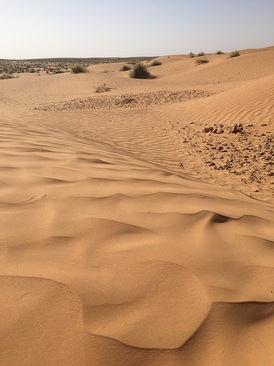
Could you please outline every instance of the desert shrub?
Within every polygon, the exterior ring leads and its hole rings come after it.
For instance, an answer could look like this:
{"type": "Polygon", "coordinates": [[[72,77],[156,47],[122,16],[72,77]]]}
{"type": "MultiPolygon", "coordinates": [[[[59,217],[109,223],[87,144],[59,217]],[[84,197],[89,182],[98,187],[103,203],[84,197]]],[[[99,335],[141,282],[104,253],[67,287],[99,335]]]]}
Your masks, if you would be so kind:
{"type": "Polygon", "coordinates": [[[101,93],[106,92],[112,89],[111,88],[110,86],[109,86],[105,83],[101,85],[96,87],[94,91],[96,92],[94,93],[101,93]]]}
{"type": "Polygon", "coordinates": [[[189,55],[190,58],[194,58],[195,56],[196,55],[192,52],[190,52],[189,55]]]}
{"type": "Polygon", "coordinates": [[[52,70],[52,74],[58,74],[65,73],[65,71],[63,70],[57,69],[53,71],[52,70]]]}
{"type": "Polygon", "coordinates": [[[0,80],[3,80],[10,79],[14,78],[13,74],[7,73],[3,72],[5,73],[1,73],[0,76],[0,80]]]}
{"type": "Polygon", "coordinates": [[[224,52],[220,50],[219,50],[215,53],[219,55],[220,54],[224,54],[224,52]]]}
{"type": "Polygon", "coordinates": [[[196,62],[197,65],[204,64],[208,63],[210,61],[208,59],[204,58],[202,59],[197,59],[196,62]]]}
{"type": "Polygon", "coordinates": [[[118,70],[122,72],[125,71],[131,70],[131,67],[127,65],[122,65],[124,66],[120,66],[122,67],[118,70]]]}
{"type": "Polygon", "coordinates": [[[155,66],[159,66],[163,64],[159,61],[157,60],[153,60],[155,61],[151,61],[153,62],[149,65],[153,67],[155,66]]]}
{"type": "Polygon", "coordinates": [[[72,73],[76,74],[81,73],[85,73],[86,71],[86,67],[82,65],[77,64],[77,65],[72,66],[71,69],[72,73]]]}
{"type": "Polygon", "coordinates": [[[235,51],[231,52],[231,53],[229,57],[230,58],[232,58],[240,56],[240,52],[238,51],[235,51]]]}
{"type": "Polygon", "coordinates": [[[152,78],[152,76],[147,70],[146,66],[145,66],[141,63],[137,63],[133,68],[130,74],[131,79],[132,78],[145,79],[152,78]]]}
{"type": "Polygon", "coordinates": [[[200,52],[199,51],[198,56],[204,56],[206,54],[204,52],[200,52]]]}

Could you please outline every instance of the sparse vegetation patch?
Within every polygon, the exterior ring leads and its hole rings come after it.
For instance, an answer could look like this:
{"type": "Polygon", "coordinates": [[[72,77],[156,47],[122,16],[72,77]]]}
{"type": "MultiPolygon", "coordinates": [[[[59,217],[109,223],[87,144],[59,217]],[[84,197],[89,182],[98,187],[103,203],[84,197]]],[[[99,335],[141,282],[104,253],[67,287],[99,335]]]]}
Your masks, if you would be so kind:
{"type": "Polygon", "coordinates": [[[95,89],[95,93],[102,93],[107,92],[111,90],[111,87],[109,86],[105,83],[101,85],[96,87],[95,89]]]}
{"type": "Polygon", "coordinates": [[[221,54],[224,54],[224,52],[220,50],[219,50],[215,53],[219,55],[221,54]]]}
{"type": "Polygon", "coordinates": [[[151,67],[163,65],[162,64],[161,62],[157,60],[153,60],[151,64],[150,65],[151,67]]]}
{"type": "Polygon", "coordinates": [[[229,57],[230,58],[239,57],[240,56],[240,52],[238,51],[235,51],[231,52],[231,53],[229,57]]]}
{"type": "Polygon", "coordinates": [[[198,65],[205,64],[206,64],[210,61],[206,58],[201,58],[203,59],[197,59],[195,63],[198,65]]]}
{"type": "Polygon", "coordinates": [[[0,80],[3,80],[10,79],[14,78],[13,74],[5,73],[6,72],[0,74],[0,80]]]}
{"type": "Polygon", "coordinates": [[[119,71],[123,72],[126,71],[131,70],[131,67],[128,65],[124,65],[120,67],[119,71]]]}
{"type": "Polygon", "coordinates": [[[142,57],[112,58],[48,58],[42,59],[20,60],[16,60],[0,59],[0,73],[6,73],[11,74],[35,72],[36,73],[45,73],[51,75],[67,72],[72,72],[71,68],[77,65],[84,65],[85,68],[91,65],[102,64],[115,63],[119,63],[123,62],[126,64],[134,64],[138,62],[143,62],[154,59],[159,56],[155,56],[151,57],[142,57]]]}
{"type": "Polygon", "coordinates": [[[194,58],[196,55],[192,52],[190,52],[189,55],[190,58],[194,58]]]}
{"type": "Polygon", "coordinates": [[[72,73],[76,74],[81,73],[85,73],[86,71],[86,67],[82,65],[78,64],[77,65],[73,65],[71,68],[72,73]]]}
{"type": "Polygon", "coordinates": [[[200,56],[204,56],[206,54],[203,52],[199,52],[198,54],[199,58],[200,56]]]}
{"type": "Polygon", "coordinates": [[[137,63],[133,68],[130,74],[131,79],[132,78],[145,79],[150,79],[154,77],[147,71],[147,70],[146,66],[145,66],[141,63],[137,63]]]}

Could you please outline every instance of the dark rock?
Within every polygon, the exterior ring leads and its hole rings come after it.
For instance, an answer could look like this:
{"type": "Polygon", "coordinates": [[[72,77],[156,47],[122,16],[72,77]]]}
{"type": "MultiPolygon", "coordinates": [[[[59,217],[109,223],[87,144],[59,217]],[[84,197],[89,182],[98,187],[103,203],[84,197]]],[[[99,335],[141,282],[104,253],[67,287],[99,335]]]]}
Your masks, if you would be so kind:
{"type": "Polygon", "coordinates": [[[236,124],[234,124],[231,129],[230,132],[231,133],[243,133],[243,125],[240,123],[236,124]]]}
{"type": "Polygon", "coordinates": [[[212,132],[213,131],[213,127],[205,127],[204,130],[205,133],[212,132]]]}
{"type": "Polygon", "coordinates": [[[224,132],[223,128],[219,127],[217,127],[214,131],[213,129],[213,133],[218,134],[222,134],[224,132]]]}

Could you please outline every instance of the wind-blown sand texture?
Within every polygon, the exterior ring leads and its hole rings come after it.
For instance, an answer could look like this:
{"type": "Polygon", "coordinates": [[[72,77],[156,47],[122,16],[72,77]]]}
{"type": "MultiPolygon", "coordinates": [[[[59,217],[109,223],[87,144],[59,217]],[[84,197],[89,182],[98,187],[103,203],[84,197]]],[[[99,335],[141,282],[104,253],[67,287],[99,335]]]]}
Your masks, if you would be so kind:
{"type": "Polygon", "coordinates": [[[274,47],[265,49],[241,51],[240,57],[228,60],[228,55],[206,55],[210,63],[197,66],[194,59],[183,56],[161,57],[162,65],[148,69],[158,78],[151,80],[136,80],[128,77],[128,72],[119,72],[120,63],[90,66],[87,74],[21,74],[18,79],[0,80],[0,366],[52,365],[77,366],[240,365],[274,365],[274,208],[273,203],[274,165],[274,47]],[[93,89],[104,83],[112,87],[109,92],[97,95],[93,89]],[[231,125],[242,122],[243,133],[230,133],[231,125]],[[205,128],[215,127],[224,129],[223,133],[204,132],[205,128]]]}

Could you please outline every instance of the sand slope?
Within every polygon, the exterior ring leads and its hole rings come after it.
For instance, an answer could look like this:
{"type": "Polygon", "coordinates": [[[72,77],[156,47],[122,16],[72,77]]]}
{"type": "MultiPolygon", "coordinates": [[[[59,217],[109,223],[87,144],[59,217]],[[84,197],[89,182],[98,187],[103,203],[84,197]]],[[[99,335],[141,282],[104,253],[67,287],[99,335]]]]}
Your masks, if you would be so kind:
{"type": "MultiPolygon", "coordinates": [[[[107,74],[104,66],[93,66],[87,75],[27,76],[0,82],[0,219],[0,364],[4,366],[23,365],[187,365],[274,365],[274,261],[273,257],[274,231],[273,176],[264,174],[273,162],[273,72],[270,61],[274,51],[270,49],[245,52],[236,60],[227,60],[227,55],[211,55],[212,61],[200,69],[187,57],[162,58],[163,64],[157,70],[158,80],[130,80],[118,71],[121,65],[109,64],[107,74]],[[206,147],[224,143],[249,147],[249,155],[265,150],[269,160],[246,163],[246,172],[239,176],[229,171],[215,170],[205,162],[206,147]],[[204,126],[222,122],[226,125],[239,120],[243,122],[246,134],[233,136],[226,131],[221,136],[203,133],[204,126]],[[89,98],[123,98],[135,95],[136,103],[133,107],[90,108],[89,98]],[[162,98],[159,91],[179,91],[200,90],[193,98],[182,100],[171,94],[162,98]],[[93,87],[106,81],[117,87],[104,96],[94,94],[93,87]],[[224,76],[234,68],[242,67],[247,74],[232,82],[224,76]],[[221,83],[196,82],[203,75],[210,80],[219,73],[223,75],[221,83]],[[249,173],[257,164],[264,169],[252,182],[248,181],[249,173]],[[260,71],[243,67],[246,63],[252,65],[252,61],[263,65],[260,71]],[[269,138],[269,150],[263,145],[255,152],[256,143],[269,138]],[[153,103],[143,105],[144,94],[149,94],[153,103]],[[175,63],[181,77],[170,76],[175,63]],[[72,108],[60,110],[59,106],[68,103],[72,108]],[[254,184],[259,184],[260,192],[254,192],[254,184]],[[184,75],[187,82],[179,84],[184,75]],[[246,127],[252,121],[253,127],[246,127]]],[[[216,151],[214,155],[217,165],[222,160],[216,151]]]]}

